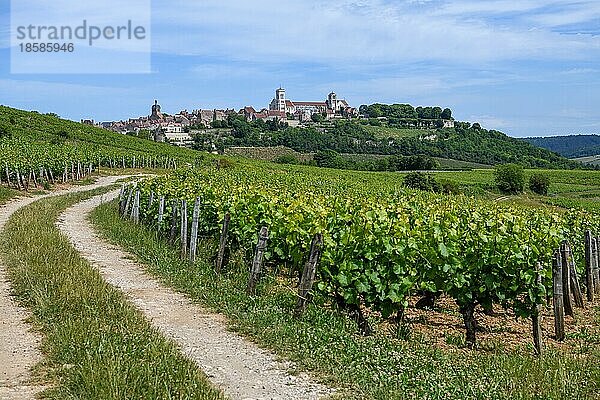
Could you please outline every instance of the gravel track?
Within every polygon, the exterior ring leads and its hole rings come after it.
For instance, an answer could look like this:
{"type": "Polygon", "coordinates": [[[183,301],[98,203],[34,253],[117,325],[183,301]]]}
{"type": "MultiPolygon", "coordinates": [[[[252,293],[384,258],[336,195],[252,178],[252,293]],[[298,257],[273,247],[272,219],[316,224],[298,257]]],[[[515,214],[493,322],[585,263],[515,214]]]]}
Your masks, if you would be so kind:
{"type": "Polygon", "coordinates": [[[189,300],[183,295],[165,287],[146,273],[143,267],[132,260],[131,256],[117,247],[109,244],[97,236],[88,216],[101,202],[113,199],[118,195],[118,190],[78,203],[64,212],[57,223],[62,232],[68,237],[76,249],[94,266],[98,268],[106,281],[121,290],[132,303],[167,337],[176,342],[184,354],[196,362],[214,384],[230,398],[247,400],[254,399],[318,399],[332,394],[333,390],[311,381],[305,374],[294,376],[287,371],[294,366],[290,363],[279,361],[275,356],[227,329],[224,317],[209,312],[189,300]]]}
{"type": "MultiPolygon", "coordinates": [[[[31,327],[26,321],[30,314],[26,309],[19,306],[11,295],[11,286],[7,276],[6,269],[0,260],[0,400],[24,400],[33,399],[37,393],[45,388],[41,386],[32,385],[30,372],[32,367],[41,361],[43,357],[39,349],[42,336],[32,331],[31,327]]],[[[111,177],[101,177],[95,184],[75,187],[39,196],[17,198],[0,207],[0,231],[3,231],[6,224],[14,213],[20,209],[36,201],[44,198],[91,190],[113,184],[123,177],[117,176],[111,177]]]]}

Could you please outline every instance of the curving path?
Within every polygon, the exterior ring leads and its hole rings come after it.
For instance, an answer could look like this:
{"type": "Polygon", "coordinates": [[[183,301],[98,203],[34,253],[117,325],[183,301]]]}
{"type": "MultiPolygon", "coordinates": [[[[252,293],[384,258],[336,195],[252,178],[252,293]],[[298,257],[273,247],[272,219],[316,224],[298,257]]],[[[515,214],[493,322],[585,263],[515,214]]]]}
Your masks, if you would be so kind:
{"type": "MultiPolygon", "coordinates": [[[[41,340],[41,336],[31,331],[31,327],[25,320],[30,316],[27,310],[17,305],[11,295],[11,288],[5,268],[0,260],[0,400],[20,400],[33,399],[36,394],[45,388],[31,384],[30,369],[43,359],[39,349],[41,340]]],[[[39,196],[18,198],[0,207],[0,232],[4,229],[7,222],[16,211],[36,201],[44,198],[91,190],[97,188],[111,185],[123,177],[118,176],[102,177],[93,185],[80,186],[39,196]]]]}
{"type": "MultiPolygon", "coordinates": [[[[115,246],[107,244],[97,236],[88,218],[89,213],[102,202],[99,196],[75,205],[62,214],[57,224],[79,252],[93,265],[98,267],[105,280],[120,289],[165,336],[175,341],[186,355],[197,363],[213,383],[222,389],[226,395],[233,399],[316,399],[332,394],[332,390],[311,381],[305,376],[293,376],[287,373],[292,364],[278,361],[273,355],[234,333],[228,331],[223,317],[211,313],[192,303],[183,295],[163,286],[155,279],[146,274],[143,267],[131,260],[130,256],[115,246]]],[[[118,194],[118,190],[104,195],[104,200],[114,199],[118,194]]]]}

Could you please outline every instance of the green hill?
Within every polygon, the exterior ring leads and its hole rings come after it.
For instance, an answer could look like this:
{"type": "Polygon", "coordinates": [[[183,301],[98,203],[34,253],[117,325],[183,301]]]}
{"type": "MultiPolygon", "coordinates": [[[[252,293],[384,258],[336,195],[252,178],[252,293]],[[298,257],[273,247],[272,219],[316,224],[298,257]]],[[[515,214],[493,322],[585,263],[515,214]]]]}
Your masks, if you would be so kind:
{"type": "Polygon", "coordinates": [[[168,155],[179,157],[183,155],[194,156],[197,152],[185,149],[180,149],[164,143],[159,143],[113,132],[97,127],[59,118],[53,114],[43,114],[33,111],[24,111],[0,105],[0,137],[26,140],[39,143],[46,143],[56,145],[91,145],[106,149],[123,150],[130,150],[134,152],[151,152],[167,156],[168,155]]]}
{"type": "Polygon", "coordinates": [[[525,140],[534,145],[540,147],[556,152],[567,158],[579,158],[600,155],[600,135],[572,135],[570,136],[536,137],[526,138],[525,140]]]}
{"type": "Polygon", "coordinates": [[[232,116],[229,121],[225,121],[231,129],[231,136],[214,138],[215,142],[209,144],[222,148],[241,146],[268,147],[275,146],[284,146],[301,153],[310,153],[322,150],[332,150],[341,154],[369,154],[410,156],[421,155],[488,165],[507,163],[517,163],[530,168],[573,169],[582,167],[580,163],[568,159],[548,150],[537,147],[523,140],[510,137],[499,131],[482,129],[479,125],[460,122],[455,122],[455,128],[416,130],[417,129],[403,130],[396,127],[366,127],[355,121],[339,120],[325,126],[297,127],[288,127],[284,124],[267,124],[258,121],[249,123],[232,116]]]}
{"type": "Polygon", "coordinates": [[[200,153],[189,149],[182,149],[166,144],[124,135],[87,125],[62,119],[52,114],[43,115],[34,111],[31,112],[0,106],[0,181],[14,183],[21,180],[24,175],[30,176],[36,174],[43,175],[45,170],[51,177],[66,176],[68,169],[73,176],[74,169],[94,170],[98,167],[129,168],[168,168],[187,163],[197,163],[200,153]]]}

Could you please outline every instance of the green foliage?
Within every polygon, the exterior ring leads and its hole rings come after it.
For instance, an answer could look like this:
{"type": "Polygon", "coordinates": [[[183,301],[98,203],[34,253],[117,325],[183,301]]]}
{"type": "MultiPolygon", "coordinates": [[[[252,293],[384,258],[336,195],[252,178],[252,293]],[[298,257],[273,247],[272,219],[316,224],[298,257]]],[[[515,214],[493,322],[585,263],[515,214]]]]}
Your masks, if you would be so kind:
{"type": "Polygon", "coordinates": [[[496,185],[500,191],[509,194],[515,194],[522,193],[525,183],[525,176],[523,167],[516,164],[505,164],[496,166],[494,173],[496,185]]]}
{"type": "Polygon", "coordinates": [[[420,172],[412,172],[404,176],[403,181],[404,185],[408,188],[418,190],[435,192],[439,192],[441,188],[439,184],[436,180],[434,176],[420,172]]]}
{"type": "Polygon", "coordinates": [[[313,156],[314,160],[317,166],[321,167],[334,168],[343,168],[345,164],[344,159],[336,152],[332,150],[323,150],[318,152],[313,156]]]}
{"type": "Polygon", "coordinates": [[[541,137],[525,138],[524,140],[536,146],[547,149],[569,158],[575,158],[599,155],[600,153],[600,135],[572,135],[568,136],[541,137]]]}
{"type": "Polygon", "coordinates": [[[11,131],[11,130],[8,125],[4,124],[0,124],[0,139],[6,138],[10,138],[12,136],[11,131]]]}
{"type": "Polygon", "coordinates": [[[534,173],[529,179],[529,186],[530,190],[537,194],[542,195],[547,195],[550,185],[550,179],[548,175],[541,173],[534,173]]]}
{"type": "Polygon", "coordinates": [[[333,150],[340,154],[368,154],[410,156],[420,155],[492,165],[508,163],[518,163],[526,167],[561,169],[582,168],[580,163],[568,160],[550,151],[533,146],[523,140],[511,138],[500,132],[483,129],[476,124],[472,127],[469,123],[455,122],[456,128],[435,129],[441,120],[431,120],[430,129],[416,129],[414,124],[410,125],[410,129],[402,128],[408,134],[386,133],[395,125],[388,120],[388,126],[376,127],[363,125],[358,121],[337,121],[322,126],[318,130],[314,128],[288,127],[285,122],[271,121],[256,121],[251,123],[240,121],[234,123],[233,133],[220,133],[212,138],[207,138],[208,143],[201,148],[210,148],[214,145],[223,147],[244,146],[261,147],[284,146],[302,153],[316,152],[322,150],[333,150]]]}
{"type": "MultiPolygon", "coordinates": [[[[224,214],[229,212],[231,216],[230,234],[234,245],[250,256],[260,226],[268,225],[271,247],[266,259],[273,267],[284,266],[300,272],[313,235],[321,232],[324,236],[324,246],[319,271],[319,290],[349,305],[366,305],[387,317],[406,307],[407,297],[416,290],[447,293],[462,307],[501,305],[524,317],[531,315],[535,304],[542,302],[550,289],[550,258],[562,240],[580,243],[584,226],[600,231],[600,219],[594,214],[575,211],[564,214],[548,209],[531,209],[476,200],[465,196],[447,196],[411,191],[376,180],[352,180],[334,172],[317,175],[300,171],[238,170],[234,168],[227,171],[180,171],[169,176],[148,179],[140,184],[144,205],[152,192],[192,203],[199,196],[202,206],[200,211],[201,233],[208,236],[217,234],[224,214]],[[535,282],[535,264],[541,261],[544,266],[542,286],[535,282]]],[[[439,185],[419,174],[411,174],[417,182],[439,190],[439,185]]],[[[142,211],[148,220],[156,222],[157,204],[142,211]]],[[[328,160],[335,160],[337,154],[327,151],[328,160]]]]}
{"type": "MultiPolygon", "coordinates": [[[[448,350],[427,343],[427,338],[414,334],[406,341],[385,334],[386,323],[371,336],[364,337],[357,333],[356,324],[316,291],[313,302],[301,319],[292,316],[297,295],[291,289],[296,281],[282,276],[265,275],[261,283],[258,296],[246,296],[244,290],[247,280],[247,264],[235,262],[228,265],[227,273],[216,280],[212,260],[214,250],[209,243],[195,266],[180,258],[179,251],[157,236],[155,227],[135,225],[120,218],[112,204],[103,204],[92,217],[101,231],[115,243],[133,253],[154,274],[205,307],[226,316],[232,329],[249,337],[262,347],[273,350],[280,356],[294,360],[297,370],[311,372],[338,389],[334,397],[353,400],[426,399],[434,400],[459,399],[493,399],[497,400],[532,399],[558,400],[568,398],[586,399],[595,397],[600,389],[599,368],[600,347],[597,343],[598,335],[591,339],[585,351],[577,352],[547,350],[543,357],[537,357],[525,348],[517,351],[480,351],[472,352],[448,350]]],[[[373,174],[343,173],[348,178],[331,182],[330,171],[318,170],[310,174],[302,173],[301,179],[313,178],[310,183],[320,182],[323,176],[330,184],[342,184],[354,192],[357,182],[362,184],[364,192],[370,192],[373,185],[384,189],[391,185],[373,174]]],[[[464,346],[465,338],[453,333],[446,336],[446,342],[451,346],[464,346]]],[[[406,339],[408,331],[402,330],[399,336],[406,339]]],[[[374,315],[371,322],[382,322],[374,315]]],[[[336,171],[331,171],[331,175],[341,175],[336,171]]]]}
{"type": "Polygon", "coordinates": [[[311,119],[313,122],[317,123],[325,121],[325,116],[319,113],[314,113],[316,114],[312,114],[311,119]]]}
{"type": "MultiPolygon", "coordinates": [[[[60,119],[53,115],[42,115],[38,113],[22,111],[6,107],[0,105],[0,127],[10,125],[11,136],[0,136],[0,166],[3,170],[7,166],[12,176],[19,169],[20,173],[37,172],[43,167],[52,172],[55,178],[60,177],[66,167],[70,169],[72,163],[77,164],[107,167],[132,167],[134,159],[137,167],[160,167],[168,168],[184,163],[195,164],[197,152],[116,133],[94,127],[60,119]]],[[[17,177],[11,176],[13,182],[17,177]]]]}
{"type": "Polygon", "coordinates": [[[274,162],[280,164],[299,164],[299,160],[294,156],[290,154],[283,154],[285,155],[281,155],[276,158],[275,158],[274,162]]]}

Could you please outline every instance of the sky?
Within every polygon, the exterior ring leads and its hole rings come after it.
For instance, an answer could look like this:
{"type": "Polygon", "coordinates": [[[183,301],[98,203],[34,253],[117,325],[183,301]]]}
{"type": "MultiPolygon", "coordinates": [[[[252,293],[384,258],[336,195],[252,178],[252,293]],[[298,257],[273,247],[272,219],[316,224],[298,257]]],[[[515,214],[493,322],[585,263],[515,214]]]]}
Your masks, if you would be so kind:
{"type": "MultiPolygon", "coordinates": [[[[329,2],[306,0],[255,0],[152,1],[151,73],[136,74],[10,74],[10,0],[0,0],[0,104],[28,110],[52,112],[69,119],[119,120],[148,114],[155,98],[165,112],[174,113],[184,109],[241,108],[250,104],[257,108],[267,107],[279,85],[286,88],[288,98],[301,101],[323,101],[331,90],[354,106],[375,102],[450,107],[456,120],[476,122],[489,129],[496,129],[516,137],[600,133],[600,17],[600,0],[551,1],[527,0],[446,1],[440,0],[340,0],[329,2]]],[[[63,8],[69,0],[55,0],[51,4],[63,8]]]]}

